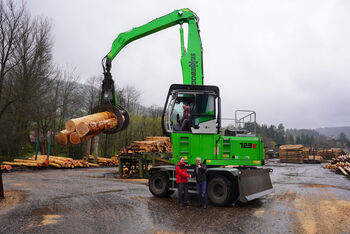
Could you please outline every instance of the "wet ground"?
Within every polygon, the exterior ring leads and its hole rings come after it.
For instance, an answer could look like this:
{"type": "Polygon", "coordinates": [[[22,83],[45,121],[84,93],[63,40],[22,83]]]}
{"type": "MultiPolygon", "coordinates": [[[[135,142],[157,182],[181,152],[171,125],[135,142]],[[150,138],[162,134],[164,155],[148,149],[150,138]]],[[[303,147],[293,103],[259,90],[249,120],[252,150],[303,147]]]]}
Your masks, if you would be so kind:
{"type": "Polygon", "coordinates": [[[164,199],[153,197],[148,189],[146,180],[122,180],[114,178],[116,168],[110,168],[62,170],[26,170],[3,174],[6,200],[0,202],[0,233],[7,233],[350,233],[350,180],[344,176],[323,168],[319,165],[305,164],[301,165],[293,164],[280,164],[270,160],[269,167],[275,169],[271,175],[275,193],[245,204],[237,203],[230,207],[218,207],[210,206],[205,210],[196,207],[196,197],[191,198],[192,206],[184,208],[177,207],[176,196],[164,199]]]}

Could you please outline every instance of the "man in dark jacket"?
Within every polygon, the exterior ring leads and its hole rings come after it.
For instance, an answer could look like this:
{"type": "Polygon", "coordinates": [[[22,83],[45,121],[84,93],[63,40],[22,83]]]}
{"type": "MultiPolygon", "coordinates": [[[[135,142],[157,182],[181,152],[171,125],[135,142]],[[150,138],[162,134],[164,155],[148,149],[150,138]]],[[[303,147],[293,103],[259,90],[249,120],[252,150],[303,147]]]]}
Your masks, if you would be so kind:
{"type": "Polygon", "coordinates": [[[203,208],[206,209],[207,207],[207,191],[206,193],[207,181],[206,176],[207,168],[205,164],[201,163],[201,158],[196,158],[196,165],[194,171],[193,177],[196,177],[196,181],[197,181],[196,185],[197,189],[197,193],[199,204],[198,206],[201,207],[203,204],[203,208]]]}
{"type": "Polygon", "coordinates": [[[182,196],[184,199],[183,207],[189,205],[188,196],[188,178],[191,178],[191,175],[187,173],[187,169],[185,165],[185,161],[183,156],[182,158],[181,156],[180,161],[176,166],[176,182],[178,185],[178,202],[180,206],[182,203],[182,196]]]}

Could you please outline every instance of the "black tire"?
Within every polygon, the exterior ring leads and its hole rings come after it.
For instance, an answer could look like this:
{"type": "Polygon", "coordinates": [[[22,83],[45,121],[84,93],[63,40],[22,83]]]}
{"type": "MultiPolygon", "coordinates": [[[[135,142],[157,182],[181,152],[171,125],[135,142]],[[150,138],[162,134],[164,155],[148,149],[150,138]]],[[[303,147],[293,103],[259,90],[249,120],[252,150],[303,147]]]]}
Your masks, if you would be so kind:
{"type": "Polygon", "coordinates": [[[155,196],[160,197],[166,197],[170,195],[169,186],[169,181],[168,177],[165,173],[157,172],[153,174],[152,174],[149,180],[149,189],[151,193],[155,196]]]}
{"type": "Polygon", "coordinates": [[[218,176],[209,181],[207,191],[209,200],[214,204],[218,206],[225,206],[233,203],[234,197],[234,191],[232,182],[225,177],[223,176],[218,176]]]}

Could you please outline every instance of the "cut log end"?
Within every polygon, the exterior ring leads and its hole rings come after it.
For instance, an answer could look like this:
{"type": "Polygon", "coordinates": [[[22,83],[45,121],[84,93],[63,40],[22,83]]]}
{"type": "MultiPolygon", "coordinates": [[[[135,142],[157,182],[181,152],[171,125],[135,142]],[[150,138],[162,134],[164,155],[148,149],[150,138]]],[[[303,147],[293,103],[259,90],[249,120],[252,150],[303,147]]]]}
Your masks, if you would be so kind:
{"type": "Polygon", "coordinates": [[[86,135],[89,131],[89,127],[88,126],[85,122],[83,122],[79,123],[76,127],[76,130],[79,136],[82,137],[86,135]]]}
{"type": "Polygon", "coordinates": [[[74,132],[70,134],[70,142],[73,144],[77,144],[81,143],[81,141],[78,133],[76,132],[74,132]]]}
{"type": "Polygon", "coordinates": [[[71,132],[75,131],[76,126],[73,120],[67,120],[65,123],[66,130],[71,133],[71,132]]]}
{"type": "Polygon", "coordinates": [[[59,144],[67,145],[69,143],[68,139],[70,134],[67,130],[62,130],[64,131],[60,131],[56,136],[56,139],[59,144]]]}

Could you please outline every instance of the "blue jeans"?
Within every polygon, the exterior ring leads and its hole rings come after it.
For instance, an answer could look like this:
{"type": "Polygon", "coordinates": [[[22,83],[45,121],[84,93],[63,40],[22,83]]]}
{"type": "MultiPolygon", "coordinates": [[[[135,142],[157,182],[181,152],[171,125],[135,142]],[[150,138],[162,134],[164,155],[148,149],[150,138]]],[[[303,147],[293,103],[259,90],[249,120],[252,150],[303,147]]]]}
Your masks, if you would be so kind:
{"type": "Polygon", "coordinates": [[[207,186],[207,182],[205,181],[201,181],[203,182],[197,182],[196,186],[197,190],[197,195],[199,203],[200,204],[207,205],[207,194],[206,190],[207,186]]]}

